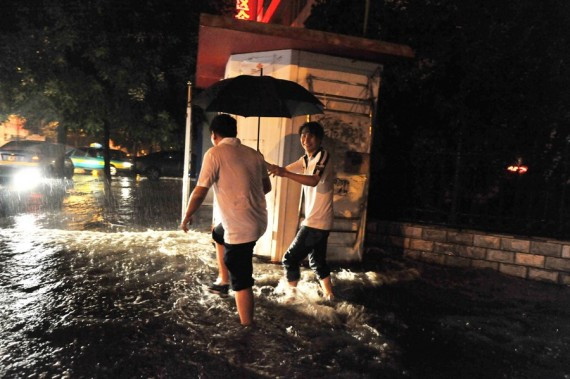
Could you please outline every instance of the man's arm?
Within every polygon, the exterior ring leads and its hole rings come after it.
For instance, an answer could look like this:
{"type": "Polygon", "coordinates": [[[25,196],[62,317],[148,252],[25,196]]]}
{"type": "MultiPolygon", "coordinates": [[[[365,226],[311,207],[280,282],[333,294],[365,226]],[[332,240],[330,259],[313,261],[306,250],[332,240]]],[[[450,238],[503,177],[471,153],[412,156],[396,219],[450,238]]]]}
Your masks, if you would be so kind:
{"type": "Polygon", "coordinates": [[[186,232],[189,230],[188,225],[192,223],[192,215],[196,212],[203,202],[208,192],[209,188],[206,187],[196,186],[192,192],[190,196],[189,202],[187,207],[186,214],[179,227],[186,232]]]}
{"type": "Polygon", "coordinates": [[[314,187],[318,184],[320,180],[320,176],[316,174],[310,175],[300,174],[289,171],[288,169],[290,165],[286,167],[281,167],[276,165],[272,165],[269,169],[269,171],[272,175],[282,177],[288,178],[297,182],[303,185],[314,187]]]}

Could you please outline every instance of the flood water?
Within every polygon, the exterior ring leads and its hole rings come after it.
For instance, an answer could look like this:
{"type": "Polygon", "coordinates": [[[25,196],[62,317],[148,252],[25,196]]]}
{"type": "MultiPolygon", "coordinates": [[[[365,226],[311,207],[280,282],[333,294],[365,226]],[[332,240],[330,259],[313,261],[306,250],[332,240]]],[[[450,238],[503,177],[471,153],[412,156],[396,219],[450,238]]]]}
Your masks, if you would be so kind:
{"type": "Polygon", "coordinates": [[[152,182],[130,178],[114,178],[108,197],[101,179],[78,174],[60,193],[54,191],[49,198],[32,196],[9,201],[4,199],[0,222],[0,377],[218,378],[223,377],[284,378],[331,377],[335,378],[466,377],[509,378],[570,378],[570,315],[568,289],[540,283],[531,283],[486,272],[450,270],[412,263],[390,256],[359,265],[334,267],[333,278],[338,300],[331,304],[320,299],[317,281],[309,270],[304,270],[297,302],[286,303],[281,267],[257,257],[254,262],[256,325],[252,328],[240,327],[232,295],[224,298],[208,293],[206,288],[216,276],[215,256],[208,231],[212,210],[205,205],[192,232],[179,231],[181,180],[169,179],[152,182]]]}

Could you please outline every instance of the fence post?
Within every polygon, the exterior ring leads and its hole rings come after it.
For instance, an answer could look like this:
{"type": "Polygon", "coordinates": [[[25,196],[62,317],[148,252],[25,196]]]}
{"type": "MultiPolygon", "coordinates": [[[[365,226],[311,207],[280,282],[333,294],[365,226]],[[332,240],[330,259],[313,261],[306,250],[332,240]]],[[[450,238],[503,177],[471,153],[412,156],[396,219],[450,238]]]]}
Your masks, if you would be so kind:
{"type": "Polygon", "coordinates": [[[455,224],[457,221],[458,206],[460,189],[460,176],[462,161],[463,137],[463,123],[459,122],[459,124],[457,147],[455,163],[455,170],[453,184],[453,189],[451,209],[449,223],[455,224]]]}

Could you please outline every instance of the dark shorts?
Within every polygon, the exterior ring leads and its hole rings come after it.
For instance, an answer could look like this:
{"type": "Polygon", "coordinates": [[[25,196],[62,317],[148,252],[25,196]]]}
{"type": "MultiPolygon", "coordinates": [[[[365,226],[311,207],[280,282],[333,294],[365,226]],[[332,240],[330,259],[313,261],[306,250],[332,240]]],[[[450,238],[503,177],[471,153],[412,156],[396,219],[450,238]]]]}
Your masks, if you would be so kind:
{"type": "Polygon", "coordinates": [[[316,273],[319,279],[324,279],[330,275],[330,270],[326,261],[327,243],[329,234],[329,230],[323,230],[302,226],[298,232],[294,240],[284,256],[282,262],[286,272],[287,281],[298,281],[300,278],[300,264],[308,255],[310,268],[316,273]]]}
{"type": "Polygon", "coordinates": [[[215,242],[219,244],[224,245],[225,244],[224,239],[224,230],[222,225],[221,223],[217,225],[212,229],[212,237],[215,242]]]}
{"type": "Polygon", "coordinates": [[[212,231],[212,237],[214,241],[220,244],[223,244],[225,248],[224,257],[224,262],[230,274],[230,278],[231,286],[234,291],[238,291],[252,287],[254,283],[253,274],[253,266],[252,261],[253,255],[253,251],[256,241],[239,244],[229,244],[224,242],[224,230],[221,224],[218,224],[212,231]]]}

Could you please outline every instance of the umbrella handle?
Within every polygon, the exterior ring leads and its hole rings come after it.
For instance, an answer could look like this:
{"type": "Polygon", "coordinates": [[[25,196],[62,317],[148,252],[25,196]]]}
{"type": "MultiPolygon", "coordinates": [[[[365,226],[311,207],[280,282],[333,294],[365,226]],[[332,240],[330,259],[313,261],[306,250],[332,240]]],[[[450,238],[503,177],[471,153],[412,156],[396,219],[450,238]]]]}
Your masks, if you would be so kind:
{"type": "Polygon", "coordinates": [[[258,153],[260,151],[259,148],[260,132],[260,117],[258,117],[258,122],[257,139],[257,149],[258,153]]]}
{"type": "MultiPolygon", "coordinates": [[[[260,117],[258,117],[258,125],[257,142],[257,149],[258,153],[260,151],[259,148],[260,130],[260,117]]],[[[261,69],[260,70],[260,76],[263,76],[263,65],[260,63],[258,63],[257,68],[261,69]]]]}

